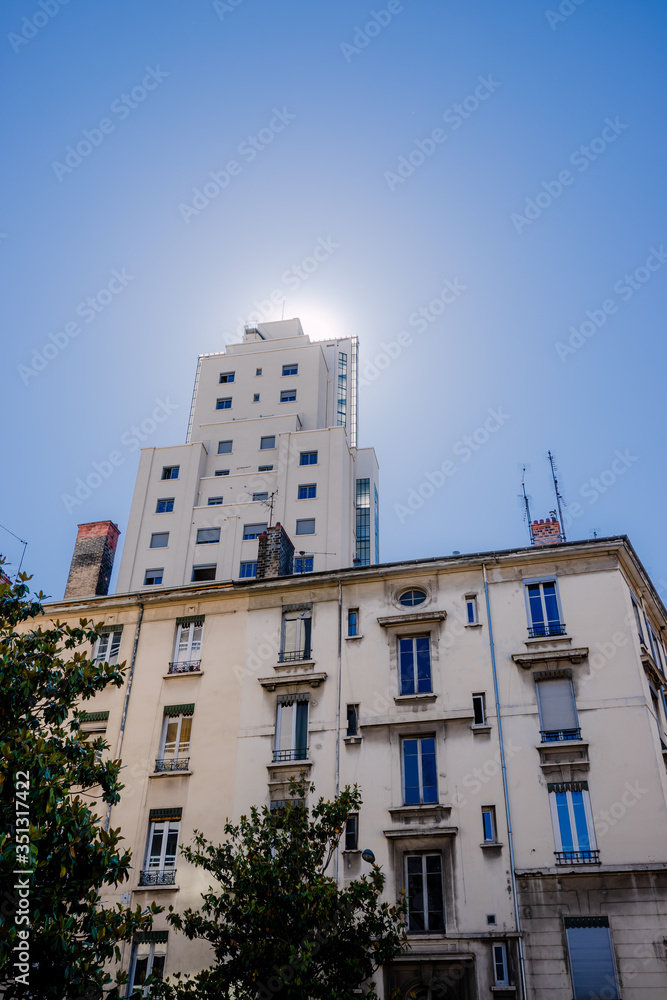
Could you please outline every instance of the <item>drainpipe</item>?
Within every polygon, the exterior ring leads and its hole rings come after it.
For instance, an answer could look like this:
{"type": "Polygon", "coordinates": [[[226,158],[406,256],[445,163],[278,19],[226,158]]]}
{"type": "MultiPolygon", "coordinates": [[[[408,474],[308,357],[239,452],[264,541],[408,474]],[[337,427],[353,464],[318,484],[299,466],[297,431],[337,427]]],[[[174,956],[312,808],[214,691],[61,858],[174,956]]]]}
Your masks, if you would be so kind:
{"type": "MultiPolygon", "coordinates": [[[[342,672],[342,584],[339,579],[338,590],[338,630],[337,653],[337,697],[335,775],[335,795],[338,796],[340,789],[340,734],[341,712],[342,672]]],[[[334,876],[337,885],[338,883],[339,853],[336,849],[334,859],[334,876]]]]}
{"type": "MultiPolygon", "coordinates": [[[[132,655],[128,677],[118,742],[115,756],[116,760],[120,757],[123,743],[126,720],[132,684],[137,652],[139,638],[143,615],[144,607],[143,603],[139,599],[139,614],[135,634],[132,655]]],[[[109,830],[112,806],[108,806],[105,822],[105,831],[109,830]]]]}
{"type": "Polygon", "coordinates": [[[505,755],[500,705],[492,622],[486,564],[482,563],[485,596],[488,624],[490,653],[491,657],[499,742],[505,807],[508,832],[508,840],[512,888],[514,900],[515,919],[518,938],[519,971],[523,999],[527,1000],[523,946],[521,934],[520,914],[515,870],[513,836],[509,798],[505,755]]]}

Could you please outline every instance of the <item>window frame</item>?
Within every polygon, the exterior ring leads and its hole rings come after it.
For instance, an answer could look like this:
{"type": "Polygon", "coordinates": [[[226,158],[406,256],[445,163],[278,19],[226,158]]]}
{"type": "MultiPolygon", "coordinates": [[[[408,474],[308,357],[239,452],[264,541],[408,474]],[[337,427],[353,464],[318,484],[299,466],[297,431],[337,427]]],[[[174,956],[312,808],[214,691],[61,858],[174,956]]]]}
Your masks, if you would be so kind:
{"type": "MultiPolygon", "coordinates": [[[[574,949],[576,935],[572,932],[590,930],[606,930],[606,942],[608,946],[609,961],[605,970],[600,972],[604,979],[604,983],[596,983],[594,989],[594,995],[602,995],[602,989],[608,990],[610,985],[609,976],[613,973],[615,993],[613,1000],[620,1000],[621,994],[619,984],[618,971],[608,916],[563,918],[563,927],[565,931],[568,970],[572,987],[572,993],[574,1000],[584,1000],[591,995],[591,983],[576,982],[576,973],[580,970],[576,968],[579,962],[578,952],[587,951],[590,955],[590,944],[586,948],[586,943],[579,940],[574,949]]],[[[581,971],[587,971],[583,967],[581,971]]]]}
{"type": "Polygon", "coordinates": [[[178,664],[200,659],[203,641],[204,617],[199,620],[177,623],[174,645],[173,662],[178,664]],[[187,642],[183,643],[183,635],[186,629],[188,633],[187,642]],[[196,634],[199,629],[199,635],[196,634]]]}
{"type": "Polygon", "coordinates": [[[305,467],[319,464],[318,457],[318,450],[312,450],[308,451],[300,452],[300,456],[299,467],[305,467]],[[316,460],[305,462],[303,461],[304,457],[309,457],[314,455],[316,460]]]}
{"type": "Polygon", "coordinates": [[[555,676],[551,678],[541,675],[535,678],[536,696],[540,729],[541,743],[562,742],[574,739],[580,739],[581,735],[575,695],[573,681],[571,676],[555,676]],[[569,682],[572,709],[575,725],[546,730],[544,721],[545,707],[542,702],[543,696],[541,685],[554,684],[558,681],[565,681],[569,682]]]}
{"type": "Polygon", "coordinates": [[[447,926],[445,899],[444,868],[442,851],[426,850],[418,852],[405,852],[403,870],[405,882],[405,890],[407,906],[407,933],[416,935],[425,934],[445,934],[447,926]],[[429,901],[428,884],[426,880],[428,875],[439,874],[440,878],[440,892],[441,910],[432,911],[425,905],[421,912],[423,916],[424,927],[417,927],[411,926],[410,889],[410,876],[417,874],[409,871],[409,860],[419,859],[421,864],[421,897],[425,904],[429,901]],[[439,873],[427,872],[427,862],[428,858],[437,858],[439,863],[439,873]],[[442,914],[441,927],[430,927],[430,912],[442,914]]]}
{"type": "Polygon", "coordinates": [[[261,535],[267,531],[268,527],[268,522],[251,522],[253,523],[243,524],[242,541],[250,541],[258,539],[261,535]],[[261,529],[255,532],[254,529],[261,529]]]}
{"type": "Polygon", "coordinates": [[[353,638],[359,637],[360,634],[359,629],[360,625],[359,608],[348,608],[347,613],[347,636],[353,638]]]}
{"type": "Polygon", "coordinates": [[[346,737],[359,737],[359,704],[348,704],[346,708],[346,714],[347,726],[346,737]]]}
{"type": "Polygon", "coordinates": [[[174,502],[175,498],[158,498],[156,504],[156,509],[155,513],[160,514],[173,512],[174,508],[174,502]],[[165,505],[165,508],[161,510],[159,505],[165,505]],[[172,506],[167,506],[170,504],[172,506]]]}
{"type": "Polygon", "coordinates": [[[422,694],[433,694],[433,662],[431,646],[431,633],[421,633],[414,635],[400,635],[396,636],[397,645],[399,692],[400,696],[412,697],[422,694]],[[420,677],[420,669],[418,643],[423,640],[427,641],[428,664],[428,679],[420,677]],[[403,643],[412,643],[412,676],[408,677],[404,674],[403,663],[403,643]],[[428,687],[422,686],[422,682],[428,683],[428,687]],[[410,685],[413,690],[406,690],[410,685]]]}
{"type": "Polygon", "coordinates": [[[227,439],[218,441],[217,455],[227,454],[233,454],[233,439],[227,439]],[[229,448],[223,447],[229,445],[229,448]]]}
{"type": "Polygon", "coordinates": [[[302,575],[314,572],[314,556],[304,554],[303,556],[299,555],[294,557],[294,561],[293,570],[294,574],[302,575]]]}
{"type": "Polygon", "coordinates": [[[219,544],[220,541],[221,527],[201,527],[201,528],[196,529],[195,545],[209,544],[219,544]],[[210,532],[214,533],[217,532],[217,537],[205,539],[200,538],[200,535],[204,532],[210,532]]]}
{"type": "Polygon", "coordinates": [[[297,392],[296,388],[289,388],[291,389],[281,390],[280,395],[279,403],[295,402],[297,398],[297,392]]]}
{"type": "Polygon", "coordinates": [[[164,466],[162,469],[161,481],[172,480],[179,479],[180,465],[176,465],[174,466],[164,466]],[[170,473],[169,475],[165,475],[166,471],[170,473]],[[174,475],[173,473],[177,473],[174,475]]]}
{"type": "Polygon", "coordinates": [[[418,607],[425,603],[428,599],[428,593],[424,588],[415,586],[402,589],[397,595],[396,599],[398,604],[402,607],[418,607]],[[410,594],[422,594],[424,595],[423,599],[416,601],[413,600],[409,602],[402,600],[410,594]]]}
{"type": "Polygon", "coordinates": [[[485,692],[472,693],[473,713],[473,726],[487,726],[486,703],[485,692]],[[476,700],[481,710],[479,714],[476,710],[476,700]],[[478,713],[482,718],[478,721],[478,713]]]}
{"type": "Polygon", "coordinates": [[[120,647],[122,640],[122,625],[115,629],[109,629],[99,633],[99,637],[95,644],[95,650],[92,658],[94,662],[107,662],[111,664],[116,663],[118,659],[120,647]],[[108,647],[109,653],[107,658],[107,649],[108,647]]]}
{"type": "Polygon", "coordinates": [[[268,491],[259,491],[252,494],[252,498],[251,502],[267,502],[269,497],[268,491]]]}
{"type": "Polygon", "coordinates": [[[255,377],[259,377],[262,376],[262,368],[256,368],[255,375],[255,377]]]}
{"type": "Polygon", "coordinates": [[[312,535],[316,534],[316,520],[313,516],[313,518],[308,518],[296,519],[295,528],[295,535],[312,535]],[[312,523],[313,526],[312,531],[304,530],[300,530],[299,525],[310,524],[312,523]]]}
{"type": "Polygon", "coordinates": [[[235,371],[220,373],[219,378],[219,384],[230,384],[235,382],[235,371]]]}
{"type": "Polygon", "coordinates": [[[223,505],[225,499],[221,496],[214,497],[209,497],[207,502],[207,506],[214,506],[223,505]]]}
{"type": "Polygon", "coordinates": [[[144,941],[146,942],[134,941],[132,947],[128,984],[129,992],[125,995],[129,996],[137,990],[141,990],[141,994],[145,997],[149,996],[150,986],[145,986],[141,983],[135,981],[137,960],[146,957],[147,961],[145,979],[153,975],[153,970],[155,966],[155,959],[162,959],[161,967],[156,979],[160,982],[164,977],[164,969],[166,964],[167,942],[144,941]],[[142,952],[145,948],[149,949],[147,953],[142,952]]]}
{"type": "Polygon", "coordinates": [[[281,377],[288,377],[298,375],[298,363],[287,363],[282,365],[282,370],[281,377]],[[295,369],[287,371],[284,369],[295,369]]]}
{"type": "Polygon", "coordinates": [[[259,466],[258,467],[258,472],[270,472],[274,471],[274,466],[272,465],[261,465],[259,466]]]}
{"type": "Polygon", "coordinates": [[[239,565],[239,579],[255,579],[257,575],[257,560],[242,560],[239,565]],[[254,572],[245,572],[246,567],[254,567],[254,572]]]}
{"type": "Polygon", "coordinates": [[[439,804],[439,795],[437,761],[437,746],[435,734],[431,735],[418,733],[414,735],[406,735],[401,738],[401,774],[402,798],[404,806],[435,805],[439,804]],[[418,801],[408,801],[408,787],[406,783],[407,776],[406,769],[406,747],[409,742],[414,742],[418,745],[416,755],[418,774],[417,772],[419,797],[418,801]],[[424,759],[426,755],[434,757],[434,773],[435,785],[424,786],[424,759]],[[425,754],[423,744],[429,740],[433,746],[432,753],[425,754]],[[425,799],[425,788],[434,788],[434,798],[425,799]]]}
{"type": "Polygon", "coordinates": [[[554,575],[534,578],[527,578],[523,580],[524,594],[529,634],[529,638],[549,638],[555,636],[562,636],[566,634],[559,589],[558,578],[554,575]],[[533,622],[531,599],[529,592],[529,587],[540,586],[540,602],[542,613],[542,622],[533,622]],[[558,620],[548,618],[546,600],[543,589],[545,584],[553,584],[558,620]]]}
{"type": "Polygon", "coordinates": [[[265,435],[260,437],[260,445],[259,450],[276,450],[276,434],[272,435],[265,435]],[[272,444],[264,444],[268,441],[272,441],[272,444]]]}
{"type": "MultiPolygon", "coordinates": [[[[556,853],[564,855],[596,855],[598,851],[592,810],[587,782],[565,782],[554,784],[567,785],[579,785],[579,788],[552,789],[551,785],[548,786],[549,801],[556,853]],[[558,795],[566,795],[567,814],[572,845],[571,849],[563,846],[563,831],[561,827],[558,795]],[[577,820],[575,812],[575,804],[572,798],[573,794],[581,794],[581,802],[586,829],[586,837],[588,841],[588,846],[583,846],[580,842],[580,832],[577,828],[577,820]]],[[[562,863],[576,863],[579,859],[575,857],[565,858],[562,863]]],[[[594,863],[588,858],[583,858],[583,863],[594,863]]]]}
{"type": "Polygon", "coordinates": [[[225,397],[221,398],[216,398],[216,411],[221,410],[227,410],[232,408],[232,397],[225,397]]]}
{"type": "Polygon", "coordinates": [[[494,844],[498,843],[496,815],[496,810],[494,805],[481,806],[483,838],[483,844],[494,844]]]}
{"type": "Polygon", "coordinates": [[[155,586],[162,585],[164,576],[164,568],[154,568],[145,570],[143,586],[155,586]],[[155,581],[148,581],[148,576],[150,575],[159,576],[159,580],[155,581]]]}
{"type": "Polygon", "coordinates": [[[346,820],[344,836],[345,836],[345,852],[359,852],[359,813],[350,813],[346,820]]]}
{"type": "Polygon", "coordinates": [[[168,548],[169,538],[169,531],[163,532],[153,532],[151,535],[151,539],[149,545],[150,549],[164,548],[168,548]],[[154,544],[154,540],[157,538],[163,538],[163,536],[166,540],[164,544],[154,544]]]}
{"type": "Polygon", "coordinates": [[[165,714],[162,729],[158,759],[171,761],[176,760],[180,757],[189,757],[192,738],[192,728],[193,712],[180,713],[176,716],[165,714]],[[176,722],[176,737],[167,744],[168,729],[176,722]],[[183,723],[185,719],[189,720],[189,734],[186,739],[182,741],[183,723]]]}
{"type": "Polygon", "coordinates": [[[311,500],[317,498],[317,483],[310,483],[308,484],[299,484],[297,492],[297,500],[311,500]]]}
{"type": "Polygon", "coordinates": [[[213,582],[217,577],[217,563],[208,563],[206,564],[193,564],[191,580],[192,583],[213,582]],[[213,576],[195,577],[196,571],[209,570],[213,568],[213,576]]]}
{"type": "Polygon", "coordinates": [[[304,608],[290,611],[283,611],[281,621],[281,631],[279,657],[279,662],[301,662],[312,659],[312,608],[304,608]],[[293,621],[295,623],[293,644],[290,637],[290,643],[285,642],[288,635],[286,624],[293,621]]]}
{"type": "Polygon", "coordinates": [[[467,594],[464,598],[466,605],[466,625],[469,626],[479,624],[479,618],[477,600],[477,594],[467,594]]]}
{"type": "Polygon", "coordinates": [[[278,697],[276,707],[276,717],[273,756],[274,763],[284,761],[308,761],[309,745],[310,701],[308,697],[294,695],[278,697]],[[281,748],[286,724],[289,731],[287,735],[290,746],[281,748]],[[284,711],[290,709],[289,714],[284,711]],[[289,721],[285,719],[286,714],[289,721]]]}
{"type": "Polygon", "coordinates": [[[507,943],[495,941],[492,944],[492,961],[494,977],[494,986],[511,986],[510,977],[509,961],[507,943]],[[502,977],[498,976],[499,965],[502,967],[503,973],[502,977]],[[499,963],[497,953],[501,954],[499,963]]]}
{"type": "Polygon", "coordinates": [[[178,854],[178,841],[180,833],[181,819],[155,819],[150,821],[142,871],[175,871],[178,854]],[[152,853],[152,843],[157,832],[162,832],[162,842],[159,854],[152,853]],[[174,854],[167,854],[167,850],[170,834],[176,833],[176,842],[174,854]],[[164,827],[163,831],[158,831],[157,827],[164,827]],[[152,862],[157,858],[157,863],[152,862]]]}

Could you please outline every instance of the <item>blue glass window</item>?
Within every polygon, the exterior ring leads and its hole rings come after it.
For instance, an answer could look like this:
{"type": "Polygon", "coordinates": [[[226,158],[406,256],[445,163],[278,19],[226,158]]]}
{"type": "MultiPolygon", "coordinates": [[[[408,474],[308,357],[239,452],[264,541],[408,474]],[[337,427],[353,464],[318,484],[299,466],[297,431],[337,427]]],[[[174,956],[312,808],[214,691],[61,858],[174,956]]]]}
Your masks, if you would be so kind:
{"type": "Polygon", "coordinates": [[[294,573],[308,573],[313,572],[314,560],[314,556],[307,556],[303,557],[296,557],[294,560],[294,573]]]}
{"type": "Polygon", "coordinates": [[[399,638],[400,694],[405,695],[420,693],[430,693],[432,689],[430,650],[430,640],[428,636],[399,638]]]}
{"type": "Polygon", "coordinates": [[[316,498],[316,484],[305,484],[298,486],[298,499],[311,499],[316,498]]]}
{"type": "Polygon", "coordinates": [[[564,629],[561,620],[555,581],[547,581],[542,583],[528,584],[527,589],[531,631],[533,636],[562,634],[564,629]]]}
{"type": "Polygon", "coordinates": [[[239,574],[240,578],[254,578],[257,574],[257,562],[241,562],[240,567],[240,572],[239,574]]]}
{"type": "Polygon", "coordinates": [[[403,766],[404,800],[405,805],[437,802],[437,776],[434,737],[403,739],[403,766]]]}
{"type": "Polygon", "coordinates": [[[216,404],[216,409],[219,410],[226,409],[230,409],[232,405],[232,398],[218,398],[216,404]]]}
{"type": "Polygon", "coordinates": [[[289,364],[282,365],[282,376],[298,375],[298,364],[294,363],[289,364]]]}
{"type": "Polygon", "coordinates": [[[162,499],[158,499],[156,509],[156,513],[172,512],[174,508],[174,498],[164,498],[162,499]]]}
{"type": "Polygon", "coordinates": [[[290,389],[281,391],[280,396],[280,402],[296,401],[296,389],[290,389]]]}
{"type": "Polygon", "coordinates": [[[300,466],[314,465],[318,463],[318,451],[310,451],[308,452],[300,452],[300,466]]]}

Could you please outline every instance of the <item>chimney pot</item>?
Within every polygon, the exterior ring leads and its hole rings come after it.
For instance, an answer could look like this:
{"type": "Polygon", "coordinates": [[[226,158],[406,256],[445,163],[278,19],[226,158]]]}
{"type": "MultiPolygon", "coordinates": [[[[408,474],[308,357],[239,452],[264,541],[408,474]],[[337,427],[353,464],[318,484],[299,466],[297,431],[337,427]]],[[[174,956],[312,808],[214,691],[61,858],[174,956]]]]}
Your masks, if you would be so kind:
{"type": "Polygon", "coordinates": [[[79,525],[68,579],[64,595],[65,599],[77,597],[102,596],[107,595],[112,571],[116,547],[120,531],[117,525],[111,521],[83,523],[79,525]]]}

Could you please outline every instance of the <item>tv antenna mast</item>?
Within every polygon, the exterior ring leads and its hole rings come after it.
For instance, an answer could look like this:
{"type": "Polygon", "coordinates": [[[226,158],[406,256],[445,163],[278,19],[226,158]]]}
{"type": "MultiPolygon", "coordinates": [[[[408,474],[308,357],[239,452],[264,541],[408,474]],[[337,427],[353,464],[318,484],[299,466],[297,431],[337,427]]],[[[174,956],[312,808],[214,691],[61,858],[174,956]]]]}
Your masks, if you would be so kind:
{"type": "Polygon", "coordinates": [[[26,550],[28,542],[21,539],[13,532],[9,529],[2,525],[0,525],[0,529],[1,528],[6,531],[16,539],[23,545],[23,549],[16,576],[17,581],[20,573],[26,550]]]}
{"type": "Polygon", "coordinates": [[[553,454],[549,450],[548,457],[551,468],[552,475],[559,519],[561,541],[566,542],[566,537],[563,516],[562,506],[565,502],[560,492],[556,474],[557,468],[553,454]]]}
{"type": "Polygon", "coordinates": [[[301,568],[300,572],[301,574],[305,573],[304,563],[306,559],[303,557],[308,557],[313,556],[317,554],[326,555],[336,555],[336,553],[328,552],[308,552],[305,550],[298,550],[298,555],[301,559],[301,568]]]}
{"type": "Polygon", "coordinates": [[[265,506],[269,508],[270,514],[269,527],[273,527],[273,513],[275,501],[275,498],[278,494],[278,490],[274,490],[269,496],[267,500],[259,501],[265,506]]]}
{"type": "Polygon", "coordinates": [[[522,495],[522,500],[524,508],[524,519],[527,523],[531,545],[534,544],[534,540],[531,526],[532,522],[529,503],[530,499],[529,495],[526,492],[525,483],[526,465],[524,464],[522,468],[522,479],[521,483],[522,495]]]}

